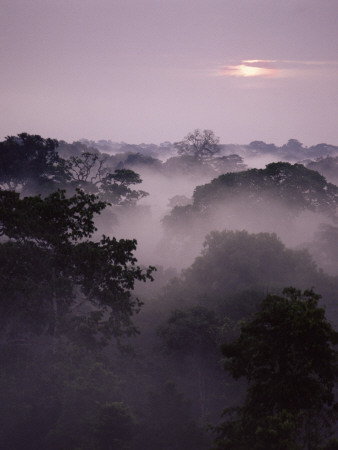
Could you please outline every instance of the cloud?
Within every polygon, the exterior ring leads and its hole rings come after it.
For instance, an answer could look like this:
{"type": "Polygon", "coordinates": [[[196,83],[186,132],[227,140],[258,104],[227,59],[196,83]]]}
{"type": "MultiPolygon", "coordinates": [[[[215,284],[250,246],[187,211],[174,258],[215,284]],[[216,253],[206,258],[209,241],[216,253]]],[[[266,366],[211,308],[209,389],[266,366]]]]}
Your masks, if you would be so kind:
{"type": "Polygon", "coordinates": [[[259,60],[243,60],[240,64],[232,65],[222,66],[220,75],[226,76],[247,77],[271,77],[276,76],[278,72],[276,68],[271,64],[275,61],[259,60]]]}
{"type": "Polygon", "coordinates": [[[226,77],[263,78],[271,78],[276,77],[280,78],[291,77],[301,77],[318,71],[322,72],[337,74],[338,68],[338,61],[332,61],[280,60],[249,59],[251,60],[242,60],[234,64],[225,65],[221,66],[214,71],[214,75],[226,77]]]}

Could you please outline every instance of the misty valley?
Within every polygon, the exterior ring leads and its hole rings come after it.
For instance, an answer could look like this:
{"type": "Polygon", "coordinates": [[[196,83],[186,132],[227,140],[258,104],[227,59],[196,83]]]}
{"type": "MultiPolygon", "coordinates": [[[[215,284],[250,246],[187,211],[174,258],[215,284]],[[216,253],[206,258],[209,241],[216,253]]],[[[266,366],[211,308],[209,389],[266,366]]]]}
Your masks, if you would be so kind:
{"type": "Polygon", "coordinates": [[[338,450],[338,215],[338,147],[324,143],[306,147],[295,138],[280,146],[256,140],[247,145],[221,144],[212,130],[193,130],[178,143],[132,145],[105,140],[68,142],[24,133],[0,141],[0,386],[0,447],[9,450],[205,450],[209,449],[254,450],[338,450]]]}

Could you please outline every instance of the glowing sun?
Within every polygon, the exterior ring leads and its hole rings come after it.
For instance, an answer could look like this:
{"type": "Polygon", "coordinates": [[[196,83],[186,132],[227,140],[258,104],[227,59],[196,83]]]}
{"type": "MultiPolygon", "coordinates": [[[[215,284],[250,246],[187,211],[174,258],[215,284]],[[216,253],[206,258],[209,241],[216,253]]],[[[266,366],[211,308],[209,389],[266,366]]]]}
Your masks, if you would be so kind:
{"type": "Polygon", "coordinates": [[[238,70],[240,76],[251,77],[256,76],[260,76],[265,75],[266,69],[258,68],[260,67],[251,66],[247,66],[243,64],[242,64],[238,66],[237,67],[237,72],[238,70]]]}
{"type": "Polygon", "coordinates": [[[225,75],[240,77],[270,77],[275,76],[277,72],[275,68],[269,67],[260,60],[253,60],[251,61],[244,61],[240,64],[232,66],[226,66],[222,68],[222,74],[225,75]],[[260,63],[256,65],[255,63],[260,63]]]}

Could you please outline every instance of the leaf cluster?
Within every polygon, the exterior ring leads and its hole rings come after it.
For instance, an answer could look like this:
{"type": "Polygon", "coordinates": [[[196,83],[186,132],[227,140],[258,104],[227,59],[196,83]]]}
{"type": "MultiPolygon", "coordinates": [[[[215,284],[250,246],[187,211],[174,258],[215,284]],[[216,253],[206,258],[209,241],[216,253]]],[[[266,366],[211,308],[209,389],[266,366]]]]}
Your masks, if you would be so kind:
{"type": "Polygon", "coordinates": [[[246,201],[250,200],[251,205],[256,205],[260,203],[262,199],[272,198],[275,200],[286,203],[289,209],[297,211],[306,209],[312,211],[325,213],[334,216],[336,212],[338,201],[338,188],[330,183],[327,183],[324,177],[317,172],[310,170],[299,164],[292,165],[288,163],[279,162],[268,164],[265,169],[252,169],[242,172],[225,174],[215,179],[210,183],[196,188],[193,197],[195,206],[200,209],[206,207],[217,201],[225,201],[245,193],[246,201]]]}
{"type": "MultiPolygon", "coordinates": [[[[235,418],[224,422],[218,430],[221,434],[218,448],[227,448],[233,442],[232,448],[243,448],[243,441],[251,442],[254,449],[265,448],[269,436],[275,439],[276,445],[269,448],[313,448],[320,443],[323,438],[325,429],[330,427],[335,420],[337,406],[334,397],[334,387],[338,379],[338,354],[336,348],[338,341],[338,334],[327,320],[323,308],[317,307],[320,296],[309,290],[302,292],[294,288],[285,288],[282,296],[268,295],[262,303],[260,309],[252,319],[242,324],[239,338],[231,344],[224,344],[221,349],[226,360],[225,368],[234,378],[245,377],[249,383],[244,405],[235,411],[235,418]]],[[[225,414],[230,414],[231,410],[226,410],[225,414]]]]}
{"type": "Polygon", "coordinates": [[[7,136],[4,142],[0,142],[0,185],[6,189],[14,189],[27,186],[33,183],[39,185],[42,190],[44,185],[52,184],[57,185],[67,177],[62,164],[62,160],[57,153],[58,141],[54,139],[44,139],[38,135],[31,135],[26,133],[22,133],[15,136],[7,136]]]}
{"type": "Polygon", "coordinates": [[[195,160],[202,161],[207,160],[211,158],[220,151],[219,142],[219,138],[215,136],[214,132],[211,130],[201,130],[197,129],[187,135],[183,140],[174,144],[175,147],[178,151],[178,155],[189,155],[193,156],[195,160]]]}
{"type": "Polygon", "coordinates": [[[107,204],[93,195],[78,191],[76,195],[67,198],[64,191],[59,191],[43,199],[39,196],[20,198],[19,194],[12,191],[0,191],[0,228],[4,241],[0,246],[0,259],[3,263],[0,273],[1,299],[1,307],[5,326],[3,330],[7,337],[28,332],[48,334],[55,337],[59,334],[66,335],[76,341],[91,345],[107,343],[112,336],[119,337],[125,334],[134,334],[136,329],[131,320],[131,316],[139,310],[141,303],[130,295],[136,281],[144,281],[151,278],[153,267],[144,270],[139,267],[133,253],[136,249],[137,242],[133,240],[119,240],[104,236],[97,243],[88,239],[95,230],[93,215],[101,212],[107,204]]]}

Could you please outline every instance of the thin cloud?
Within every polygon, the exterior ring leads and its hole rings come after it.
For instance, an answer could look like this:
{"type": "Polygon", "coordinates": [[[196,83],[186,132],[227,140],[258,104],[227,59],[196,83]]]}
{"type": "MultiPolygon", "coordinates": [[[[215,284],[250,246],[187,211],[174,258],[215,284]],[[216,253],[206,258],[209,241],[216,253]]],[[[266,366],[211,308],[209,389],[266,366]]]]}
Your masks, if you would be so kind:
{"type": "Polygon", "coordinates": [[[214,71],[214,75],[226,77],[263,78],[271,78],[276,77],[280,78],[289,77],[296,77],[303,76],[310,73],[313,71],[324,70],[328,73],[337,72],[338,66],[338,61],[328,61],[284,60],[274,60],[252,59],[242,60],[235,64],[223,65],[214,71]]]}
{"type": "Polygon", "coordinates": [[[275,76],[277,72],[275,69],[265,68],[259,67],[255,65],[240,64],[235,66],[226,66],[222,67],[221,74],[226,76],[247,77],[270,77],[275,76]]]}
{"type": "Polygon", "coordinates": [[[246,78],[250,77],[259,78],[266,78],[273,77],[278,75],[278,70],[275,65],[276,61],[274,60],[269,60],[254,59],[250,60],[243,60],[236,64],[226,65],[219,67],[216,72],[216,75],[221,76],[243,77],[246,78]]]}

